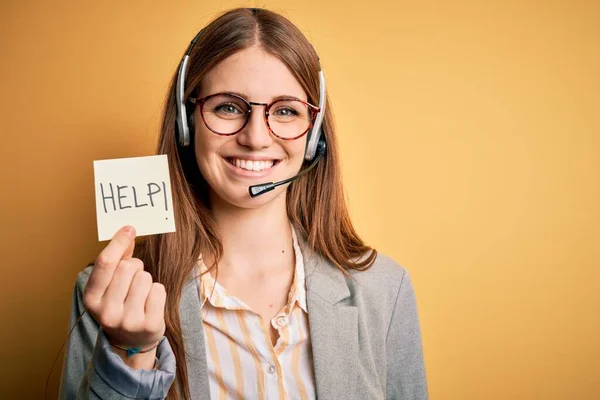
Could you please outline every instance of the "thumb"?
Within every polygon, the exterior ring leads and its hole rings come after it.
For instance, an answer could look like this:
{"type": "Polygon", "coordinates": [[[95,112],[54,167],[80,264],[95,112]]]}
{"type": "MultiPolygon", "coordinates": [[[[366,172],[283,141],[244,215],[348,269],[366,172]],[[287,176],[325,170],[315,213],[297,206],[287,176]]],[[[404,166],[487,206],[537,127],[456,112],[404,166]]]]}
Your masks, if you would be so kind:
{"type": "Polygon", "coordinates": [[[129,240],[129,244],[127,248],[124,252],[122,258],[124,260],[131,259],[133,256],[134,251],[135,247],[136,232],[134,227],[130,226],[126,226],[121,229],[121,230],[126,236],[129,240]]]}

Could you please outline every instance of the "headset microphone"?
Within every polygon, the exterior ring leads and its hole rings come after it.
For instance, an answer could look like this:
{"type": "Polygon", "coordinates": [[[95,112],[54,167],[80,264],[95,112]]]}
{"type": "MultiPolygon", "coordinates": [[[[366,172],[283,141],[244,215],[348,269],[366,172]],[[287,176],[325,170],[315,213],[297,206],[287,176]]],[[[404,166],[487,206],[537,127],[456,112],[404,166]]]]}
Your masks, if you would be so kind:
{"type": "Polygon", "coordinates": [[[305,169],[294,176],[284,180],[276,182],[275,183],[271,182],[255,185],[249,186],[249,193],[251,197],[256,197],[272,190],[276,187],[293,181],[298,178],[305,174],[309,171],[314,168],[320,159],[324,156],[326,148],[326,144],[325,140],[321,139],[317,145],[317,154],[310,166],[305,169]]]}

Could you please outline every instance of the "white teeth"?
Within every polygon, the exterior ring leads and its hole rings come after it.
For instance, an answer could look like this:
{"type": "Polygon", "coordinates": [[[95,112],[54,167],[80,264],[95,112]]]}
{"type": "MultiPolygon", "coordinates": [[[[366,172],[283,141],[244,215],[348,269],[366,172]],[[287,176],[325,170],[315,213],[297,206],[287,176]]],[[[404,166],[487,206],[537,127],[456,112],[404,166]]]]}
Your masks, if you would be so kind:
{"type": "Polygon", "coordinates": [[[233,159],[232,164],[239,168],[251,171],[261,171],[265,169],[271,168],[274,164],[274,160],[262,161],[257,161],[238,159],[233,159]]]}

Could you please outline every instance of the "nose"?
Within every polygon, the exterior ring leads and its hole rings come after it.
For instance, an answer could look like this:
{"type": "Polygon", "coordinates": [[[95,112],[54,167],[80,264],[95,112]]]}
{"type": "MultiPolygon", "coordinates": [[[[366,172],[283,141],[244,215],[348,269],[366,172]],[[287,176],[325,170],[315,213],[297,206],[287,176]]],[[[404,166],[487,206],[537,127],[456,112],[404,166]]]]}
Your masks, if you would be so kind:
{"type": "Polygon", "coordinates": [[[273,142],[273,138],[266,124],[264,116],[264,109],[261,107],[256,107],[251,113],[247,124],[242,131],[236,135],[239,144],[243,146],[251,148],[253,150],[260,150],[269,147],[273,142]]]}

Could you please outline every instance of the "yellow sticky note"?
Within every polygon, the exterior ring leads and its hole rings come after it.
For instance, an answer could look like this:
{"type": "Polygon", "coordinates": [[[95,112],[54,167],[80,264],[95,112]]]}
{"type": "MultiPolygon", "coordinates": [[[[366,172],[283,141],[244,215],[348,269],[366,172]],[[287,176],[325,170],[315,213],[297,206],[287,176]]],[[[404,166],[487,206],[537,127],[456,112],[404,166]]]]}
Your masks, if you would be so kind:
{"type": "Polygon", "coordinates": [[[138,236],[170,232],[175,232],[175,223],[173,209],[171,186],[167,159],[166,155],[151,156],[94,161],[94,169],[98,236],[100,241],[111,239],[120,228],[129,224],[135,228],[138,236]]]}

